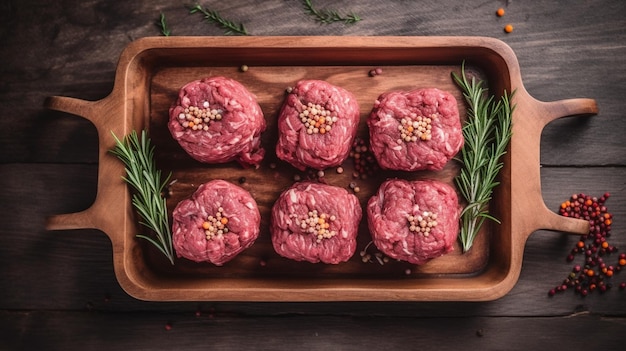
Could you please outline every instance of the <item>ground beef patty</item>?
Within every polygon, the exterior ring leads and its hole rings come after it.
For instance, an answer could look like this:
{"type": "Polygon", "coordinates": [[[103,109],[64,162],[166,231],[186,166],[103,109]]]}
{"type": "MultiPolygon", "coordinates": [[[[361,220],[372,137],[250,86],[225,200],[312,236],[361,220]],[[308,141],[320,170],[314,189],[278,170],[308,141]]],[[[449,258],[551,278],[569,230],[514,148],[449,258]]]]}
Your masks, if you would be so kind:
{"type": "Polygon", "coordinates": [[[235,160],[243,165],[252,165],[257,166],[263,158],[265,151],[261,146],[261,133],[266,129],[266,123],[261,109],[254,96],[242,85],[233,79],[222,77],[212,77],[188,83],[180,89],[178,99],[175,105],[170,108],[168,126],[173,137],[191,157],[201,162],[210,163],[223,163],[235,160]]]}
{"type": "Polygon", "coordinates": [[[362,210],[356,196],[339,187],[306,181],[297,183],[282,193],[273,206],[271,218],[271,233],[273,246],[276,252],[284,257],[298,261],[319,262],[335,264],[349,260],[354,254],[356,247],[356,239],[359,223],[362,216],[362,210]]]}
{"type": "Polygon", "coordinates": [[[183,257],[196,262],[211,262],[219,267],[253,244],[259,234],[260,214],[255,201],[247,191],[231,183],[221,180],[214,180],[200,186],[190,198],[180,202],[173,211],[173,244],[178,257],[183,257]]]}
{"type": "Polygon", "coordinates": [[[287,96],[281,109],[278,118],[279,139],[276,148],[276,153],[279,158],[288,162],[298,169],[303,170],[307,167],[321,170],[341,164],[348,156],[351,144],[356,134],[359,121],[359,106],[355,97],[349,92],[344,89],[320,80],[303,80],[298,82],[287,96]]]}
{"type": "Polygon", "coordinates": [[[369,127],[371,148],[380,166],[385,169],[409,171],[422,170],[440,170],[453,157],[457,154],[463,145],[463,138],[456,98],[449,93],[435,88],[427,88],[407,92],[397,91],[383,93],[376,101],[367,122],[369,127]]]}
{"type": "Polygon", "coordinates": [[[411,181],[395,179],[385,181],[380,187],[377,193],[369,200],[367,206],[368,224],[375,246],[388,256],[392,258],[416,264],[422,264],[453,250],[453,245],[458,235],[460,208],[457,195],[453,187],[440,181],[431,180],[411,181]]]}

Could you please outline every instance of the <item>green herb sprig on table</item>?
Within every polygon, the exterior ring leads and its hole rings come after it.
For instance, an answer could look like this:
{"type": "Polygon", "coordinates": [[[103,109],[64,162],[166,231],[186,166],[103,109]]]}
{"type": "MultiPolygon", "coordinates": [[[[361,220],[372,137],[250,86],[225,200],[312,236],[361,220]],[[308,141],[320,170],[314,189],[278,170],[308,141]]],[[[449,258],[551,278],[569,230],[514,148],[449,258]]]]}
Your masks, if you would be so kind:
{"type": "Polygon", "coordinates": [[[353,24],[361,20],[359,16],[353,13],[343,16],[335,10],[322,9],[320,10],[316,9],[310,0],[303,0],[304,7],[306,13],[314,17],[316,21],[325,24],[336,22],[343,22],[346,24],[353,24]]]}
{"type": "Polygon", "coordinates": [[[189,10],[191,14],[197,13],[201,13],[207,21],[212,22],[216,24],[220,27],[225,30],[225,34],[228,35],[236,34],[241,35],[249,35],[243,24],[236,24],[233,22],[224,18],[216,11],[208,9],[197,4],[189,10]]]}
{"type": "Polygon", "coordinates": [[[504,164],[499,160],[506,152],[507,147],[512,135],[512,115],[514,108],[510,101],[513,94],[507,95],[506,90],[498,102],[493,96],[488,96],[488,89],[483,87],[483,82],[473,77],[468,81],[463,62],[461,77],[453,72],[452,76],[463,92],[464,97],[468,105],[468,118],[463,128],[465,143],[461,152],[463,165],[459,174],[455,179],[458,189],[468,203],[461,213],[461,228],[459,237],[465,253],[469,250],[484,221],[488,219],[501,223],[498,219],[489,214],[488,207],[494,188],[500,184],[496,179],[504,164]]]}
{"type": "Polygon", "coordinates": [[[156,239],[146,235],[138,234],[137,237],[147,240],[163,253],[174,266],[174,259],[171,230],[167,213],[166,200],[162,195],[171,175],[162,180],[161,171],[156,168],[154,157],[154,148],[144,129],[139,140],[137,132],[133,131],[122,141],[112,133],[117,145],[110,151],[124,163],[127,175],[123,178],[135,191],[132,196],[132,203],[141,218],[140,223],[154,232],[156,239]]]}
{"type": "Polygon", "coordinates": [[[156,21],[156,25],[160,28],[161,34],[164,36],[169,36],[171,35],[171,31],[168,27],[166,20],[165,15],[162,11],[160,14],[159,20],[156,21]]]}

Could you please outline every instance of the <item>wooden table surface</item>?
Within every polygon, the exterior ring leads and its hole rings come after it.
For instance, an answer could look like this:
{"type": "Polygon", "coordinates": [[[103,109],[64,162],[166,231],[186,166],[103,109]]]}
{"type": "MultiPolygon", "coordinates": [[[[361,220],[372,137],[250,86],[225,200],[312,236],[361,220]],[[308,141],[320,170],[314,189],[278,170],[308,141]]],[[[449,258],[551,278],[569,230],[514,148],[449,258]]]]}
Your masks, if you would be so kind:
{"type": "MultiPolygon", "coordinates": [[[[63,95],[88,100],[99,100],[111,93],[117,61],[123,48],[138,38],[162,35],[155,22],[163,12],[173,35],[222,36],[225,31],[195,15],[190,15],[184,1],[52,1],[4,1],[0,5],[0,223],[0,349],[235,349],[359,349],[570,349],[621,350],[626,340],[626,291],[617,287],[626,280],[626,272],[611,277],[612,289],[582,297],[569,290],[549,298],[548,291],[562,282],[575,264],[584,264],[579,255],[573,263],[564,260],[578,240],[578,236],[539,230],[531,235],[525,246],[521,276],[514,288],[505,297],[489,302],[335,302],[329,303],[147,302],[134,299],[121,289],[113,273],[111,244],[107,236],[96,230],[45,231],[45,218],[53,214],[73,212],[88,208],[95,198],[98,164],[98,138],[94,127],[82,118],[42,108],[46,96],[63,95]]],[[[626,3],[622,1],[373,1],[312,1],[316,7],[357,13],[363,20],[350,26],[342,23],[318,24],[304,12],[301,1],[266,1],[257,3],[235,0],[227,2],[205,1],[201,4],[246,27],[253,36],[301,35],[434,36],[482,36],[498,38],[511,46],[519,59],[524,86],[536,99],[548,101],[579,97],[596,99],[600,112],[595,116],[559,119],[546,126],[541,139],[541,175],[545,205],[554,210],[572,194],[581,192],[597,197],[609,191],[608,210],[614,215],[610,243],[626,253],[626,116],[626,3]],[[507,13],[499,19],[494,12],[502,6],[507,13]],[[508,22],[515,27],[509,35],[502,30],[508,22]]]]}

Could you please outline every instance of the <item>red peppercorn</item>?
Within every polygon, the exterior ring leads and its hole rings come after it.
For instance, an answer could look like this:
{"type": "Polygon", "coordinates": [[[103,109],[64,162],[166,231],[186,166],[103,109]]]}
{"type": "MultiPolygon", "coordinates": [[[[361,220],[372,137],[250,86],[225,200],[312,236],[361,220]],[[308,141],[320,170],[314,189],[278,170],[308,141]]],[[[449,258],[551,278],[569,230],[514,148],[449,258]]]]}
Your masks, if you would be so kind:
{"type": "MultiPolygon", "coordinates": [[[[579,265],[575,265],[562,284],[557,286],[549,291],[549,297],[558,292],[562,292],[570,288],[576,293],[584,297],[596,290],[603,293],[610,289],[611,285],[610,281],[626,264],[626,253],[620,253],[619,259],[615,265],[608,265],[603,258],[619,250],[615,247],[609,244],[607,239],[610,235],[610,231],[613,218],[604,204],[609,196],[608,192],[598,198],[579,193],[571,196],[569,200],[562,202],[558,210],[559,214],[563,216],[586,219],[589,223],[589,233],[581,236],[565,259],[569,262],[574,261],[576,254],[584,253],[584,261],[586,265],[584,269],[579,265]],[[598,267],[597,271],[594,267],[598,267]]],[[[624,289],[626,289],[626,282],[623,282],[624,289]]]]}

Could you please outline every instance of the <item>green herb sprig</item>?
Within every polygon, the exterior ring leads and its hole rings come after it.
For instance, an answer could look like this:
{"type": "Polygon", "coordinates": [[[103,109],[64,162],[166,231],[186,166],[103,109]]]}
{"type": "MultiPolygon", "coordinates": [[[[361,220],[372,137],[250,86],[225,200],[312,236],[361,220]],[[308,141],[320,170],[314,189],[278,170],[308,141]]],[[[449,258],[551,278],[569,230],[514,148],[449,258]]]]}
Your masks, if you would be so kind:
{"type": "Polygon", "coordinates": [[[159,28],[163,36],[169,36],[171,35],[171,31],[168,27],[166,20],[165,14],[162,12],[161,11],[159,19],[156,22],[156,24],[159,28]]]}
{"type": "Polygon", "coordinates": [[[239,35],[249,35],[243,24],[236,24],[233,22],[224,18],[216,11],[208,9],[197,4],[189,10],[191,14],[197,13],[201,13],[207,21],[212,22],[216,24],[221,28],[225,30],[225,34],[228,35],[238,34],[239,35]]]}
{"type": "Polygon", "coordinates": [[[144,129],[139,140],[137,132],[133,130],[123,141],[113,134],[116,145],[110,152],[117,156],[125,165],[126,175],[123,179],[136,190],[132,196],[132,204],[141,217],[140,223],[155,233],[156,240],[147,235],[137,234],[137,237],[147,240],[161,251],[174,266],[174,259],[171,230],[169,224],[166,205],[166,200],[162,195],[171,175],[162,180],[161,171],[156,168],[154,157],[154,148],[144,129]]]}
{"type": "Polygon", "coordinates": [[[335,22],[343,22],[346,24],[353,24],[361,20],[359,16],[353,13],[344,16],[340,14],[335,10],[323,9],[319,10],[315,8],[315,7],[310,0],[303,0],[305,11],[308,15],[313,16],[316,21],[325,24],[329,24],[335,22]]]}
{"type": "Polygon", "coordinates": [[[465,253],[469,250],[484,221],[488,219],[501,223],[498,219],[489,214],[488,207],[494,188],[500,184],[496,178],[503,165],[500,159],[506,152],[507,147],[512,135],[512,115],[514,108],[510,102],[513,94],[507,95],[506,90],[499,101],[487,93],[488,89],[483,87],[483,82],[473,77],[468,81],[463,62],[461,77],[453,72],[452,76],[463,92],[464,97],[468,105],[468,118],[463,128],[465,143],[461,152],[463,165],[459,174],[455,179],[458,188],[468,204],[462,211],[460,220],[461,228],[459,237],[465,253]]]}

